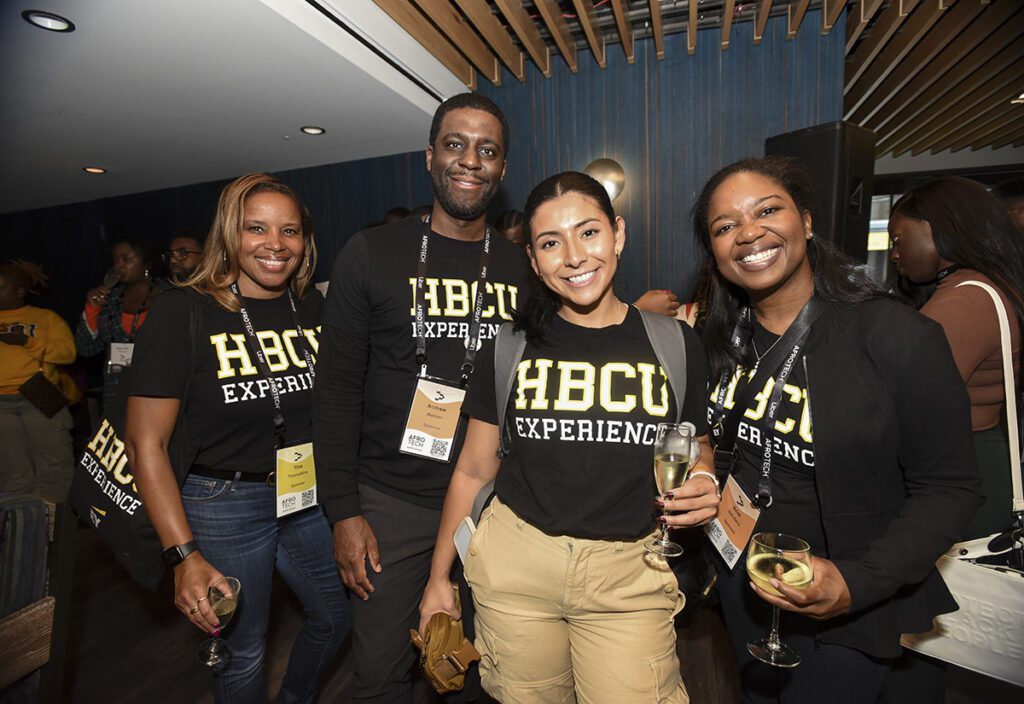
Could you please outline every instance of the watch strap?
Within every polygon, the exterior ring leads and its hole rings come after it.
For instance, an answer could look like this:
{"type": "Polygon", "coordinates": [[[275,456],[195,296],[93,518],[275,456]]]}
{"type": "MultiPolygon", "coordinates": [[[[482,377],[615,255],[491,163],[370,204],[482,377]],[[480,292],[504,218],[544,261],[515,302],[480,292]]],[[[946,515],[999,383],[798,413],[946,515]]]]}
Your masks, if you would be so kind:
{"type": "Polygon", "coordinates": [[[166,567],[174,567],[181,563],[190,553],[198,551],[197,543],[193,540],[183,544],[171,546],[163,551],[162,555],[162,559],[166,567]]]}

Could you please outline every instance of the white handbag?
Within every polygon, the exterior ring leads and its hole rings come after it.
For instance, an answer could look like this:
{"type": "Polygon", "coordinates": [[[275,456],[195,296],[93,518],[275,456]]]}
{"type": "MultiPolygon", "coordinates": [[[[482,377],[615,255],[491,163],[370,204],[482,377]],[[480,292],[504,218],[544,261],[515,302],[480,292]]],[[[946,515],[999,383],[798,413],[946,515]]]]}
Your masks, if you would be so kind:
{"type": "Polygon", "coordinates": [[[972,285],[983,288],[995,302],[1000,329],[1012,480],[1012,510],[1017,516],[1016,530],[1009,534],[998,534],[957,544],[937,561],[937,566],[959,606],[958,611],[936,617],[933,631],[921,634],[904,634],[901,641],[903,646],[946,662],[1020,686],[1024,686],[1024,573],[1009,567],[982,563],[980,559],[1022,548],[1021,522],[1024,518],[1024,496],[1022,492],[1020,451],[1016,403],[1013,387],[1012,351],[1006,310],[996,291],[990,285],[977,281],[966,281],[957,286],[972,285]]]}

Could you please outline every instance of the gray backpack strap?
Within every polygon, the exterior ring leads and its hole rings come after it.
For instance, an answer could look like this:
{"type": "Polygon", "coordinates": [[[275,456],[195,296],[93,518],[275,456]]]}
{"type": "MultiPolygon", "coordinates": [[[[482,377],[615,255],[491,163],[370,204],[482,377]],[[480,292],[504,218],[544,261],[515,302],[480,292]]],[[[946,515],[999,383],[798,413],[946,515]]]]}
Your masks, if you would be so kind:
{"type": "Polygon", "coordinates": [[[479,492],[474,500],[470,517],[472,518],[474,525],[479,525],[481,515],[484,509],[488,504],[494,492],[494,479],[484,485],[479,492]]]}
{"type": "Polygon", "coordinates": [[[524,353],[526,342],[525,332],[514,332],[512,323],[504,323],[499,329],[495,337],[494,359],[495,379],[495,391],[500,443],[499,458],[506,456],[510,448],[511,439],[507,426],[507,408],[511,392],[515,382],[518,367],[524,353]]]}
{"type": "Polygon", "coordinates": [[[676,422],[681,422],[686,390],[686,354],[685,339],[679,322],[674,318],[638,309],[649,339],[674,395],[677,407],[676,422]]]}
{"type": "MultiPolygon", "coordinates": [[[[504,323],[498,330],[495,336],[494,361],[495,377],[495,391],[500,443],[497,457],[504,458],[510,449],[511,437],[507,427],[507,406],[515,381],[517,370],[525,349],[526,343],[525,332],[514,333],[512,323],[504,323]]],[[[474,501],[471,514],[474,523],[478,524],[481,514],[494,492],[494,480],[483,486],[474,501]]]]}

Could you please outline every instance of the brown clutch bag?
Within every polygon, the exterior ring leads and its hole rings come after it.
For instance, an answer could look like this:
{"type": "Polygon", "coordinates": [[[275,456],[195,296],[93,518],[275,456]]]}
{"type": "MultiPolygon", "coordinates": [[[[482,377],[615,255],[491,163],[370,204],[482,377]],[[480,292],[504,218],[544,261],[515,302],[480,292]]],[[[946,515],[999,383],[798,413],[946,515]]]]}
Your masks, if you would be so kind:
{"type": "MultiPolygon", "coordinates": [[[[455,621],[446,613],[440,612],[433,615],[427,625],[425,637],[421,637],[416,629],[410,629],[410,637],[413,644],[421,653],[420,662],[424,674],[438,694],[461,690],[464,686],[465,674],[472,663],[480,659],[480,655],[472,643],[465,637],[461,621],[455,621]]],[[[453,585],[456,606],[461,611],[458,588],[453,585]]]]}
{"type": "Polygon", "coordinates": [[[68,405],[68,401],[60,389],[47,379],[43,372],[39,371],[22,384],[18,390],[21,395],[41,412],[46,418],[52,418],[61,410],[68,405]]]}

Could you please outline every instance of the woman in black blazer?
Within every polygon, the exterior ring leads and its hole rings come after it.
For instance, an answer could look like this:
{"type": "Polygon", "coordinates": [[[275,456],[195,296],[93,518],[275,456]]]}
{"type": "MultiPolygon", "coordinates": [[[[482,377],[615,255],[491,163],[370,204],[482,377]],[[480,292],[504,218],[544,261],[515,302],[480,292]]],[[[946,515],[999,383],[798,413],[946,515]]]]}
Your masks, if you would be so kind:
{"type": "Polygon", "coordinates": [[[712,386],[708,419],[727,428],[734,421],[737,457],[728,469],[740,487],[763,507],[755,530],[794,534],[810,543],[814,581],[804,590],[781,584],[779,598],[751,585],[740,561],[732,571],[721,561],[719,587],[724,615],[739,660],[745,700],[753,702],[876,702],[893,659],[900,655],[899,634],[930,630],[933,617],[957,608],[933,564],[959,538],[980,500],[978,477],[971,444],[969,401],[940,326],[886,297],[813,231],[813,192],[803,166],[791,158],[769,157],[742,161],[722,169],[707,182],[693,210],[695,238],[705,252],[706,286],[700,324],[708,353],[712,386]],[[783,622],[783,638],[804,660],[795,670],[773,668],[751,658],[744,644],[767,633],[771,604],[791,613],[783,622]],[[766,445],[772,460],[766,471],[761,459],[766,445]],[[774,386],[782,388],[773,407],[774,386]]]}

